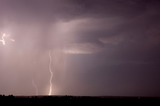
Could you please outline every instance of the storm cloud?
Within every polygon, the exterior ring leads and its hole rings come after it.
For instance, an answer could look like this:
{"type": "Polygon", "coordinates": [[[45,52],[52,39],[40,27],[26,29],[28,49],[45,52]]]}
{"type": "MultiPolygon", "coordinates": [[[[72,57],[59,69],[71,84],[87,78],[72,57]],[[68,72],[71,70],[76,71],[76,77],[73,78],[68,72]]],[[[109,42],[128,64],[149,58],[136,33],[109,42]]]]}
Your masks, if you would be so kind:
{"type": "Polygon", "coordinates": [[[53,77],[52,81],[53,85],[53,95],[100,95],[123,96],[160,96],[160,82],[159,84],[160,76],[160,60],[159,62],[160,54],[160,16],[159,9],[160,2],[156,0],[90,0],[0,0],[0,37],[4,33],[8,35],[5,39],[6,43],[5,47],[0,41],[0,94],[29,95],[35,95],[35,89],[32,83],[33,79],[38,88],[38,95],[47,95],[49,88],[49,81],[50,75],[48,67],[49,63],[48,51],[52,51],[52,65],[53,77]],[[14,39],[14,42],[9,39],[14,39]]]}

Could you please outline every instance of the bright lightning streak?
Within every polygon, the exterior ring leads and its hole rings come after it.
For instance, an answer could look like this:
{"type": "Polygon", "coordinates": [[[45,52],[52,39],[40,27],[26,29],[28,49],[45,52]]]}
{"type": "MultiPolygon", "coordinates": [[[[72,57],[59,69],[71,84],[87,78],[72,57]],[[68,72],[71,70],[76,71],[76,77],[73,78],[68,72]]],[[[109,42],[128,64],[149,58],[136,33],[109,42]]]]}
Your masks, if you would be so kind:
{"type": "Polygon", "coordinates": [[[0,41],[2,44],[2,45],[6,45],[6,42],[10,40],[10,41],[15,42],[15,40],[14,39],[10,39],[9,35],[8,35],[5,33],[3,33],[1,38],[0,41]]]}
{"type": "Polygon", "coordinates": [[[36,91],[36,95],[38,95],[38,88],[33,79],[32,80],[32,84],[36,91]]]}
{"type": "Polygon", "coordinates": [[[4,46],[6,43],[5,39],[3,38],[7,35],[4,33],[3,32],[2,39],[0,41],[0,43],[1,41],[4,46]]]}
{"type": "Polygon", "coordinates": [[[49,65],[50,77],[50,83],[49,94],[47,95],[51,95],[52,93],[52,80],[53,76],[52,67],[51,69],[52,62],[51,51],[49,51],[49,65]]]}

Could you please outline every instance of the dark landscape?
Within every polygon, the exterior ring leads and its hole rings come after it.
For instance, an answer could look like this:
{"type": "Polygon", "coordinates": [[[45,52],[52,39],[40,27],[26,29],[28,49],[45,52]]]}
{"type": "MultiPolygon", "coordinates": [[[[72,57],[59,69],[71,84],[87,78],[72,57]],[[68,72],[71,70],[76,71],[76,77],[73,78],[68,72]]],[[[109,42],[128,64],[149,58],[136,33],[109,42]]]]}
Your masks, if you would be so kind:
{"type": "Polygon", "coordinates": [[[83,105],[87,104],[100,105],[105,104],[103,105],[112,104],[124,104],[128,105],[141,104],[160,104],[160,97],[132,97],[114,96],[67,96],[69,95],[63,96],[18,96],[8,95],[10,96],[1,95],[0,98],[1,104],[33,104],[38,104],[42,105],[51,104],[85,104],[83,105]]]}

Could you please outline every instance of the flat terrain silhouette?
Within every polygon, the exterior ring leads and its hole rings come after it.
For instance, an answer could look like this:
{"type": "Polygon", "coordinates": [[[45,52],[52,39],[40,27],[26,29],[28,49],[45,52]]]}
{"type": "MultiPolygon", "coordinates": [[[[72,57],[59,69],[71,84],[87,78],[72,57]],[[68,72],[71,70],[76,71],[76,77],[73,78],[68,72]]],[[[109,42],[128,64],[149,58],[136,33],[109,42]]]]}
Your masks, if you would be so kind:
{"type": "Polygon", "coordinates": [[[33,104],[51,104],[75,104],[88,104],[97,105],[106,104],[104,105],[113,104],[126,104],[130,105],[135,104],[160,104],[160,97],[130,97],[112,96],[66,96],[68,95],[64,96],[15,96],[11,95],[7,96],[3,95],[0,95],[0,100],[1,104],[33,104]]]}

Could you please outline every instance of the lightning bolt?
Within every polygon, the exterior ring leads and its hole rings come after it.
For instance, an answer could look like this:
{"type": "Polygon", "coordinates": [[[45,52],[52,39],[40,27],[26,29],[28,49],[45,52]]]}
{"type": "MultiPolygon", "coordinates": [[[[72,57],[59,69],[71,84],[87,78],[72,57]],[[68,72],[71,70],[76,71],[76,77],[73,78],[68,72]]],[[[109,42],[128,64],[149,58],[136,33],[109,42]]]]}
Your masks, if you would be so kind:
{"type": "Polygon", "coordinates": [[[15,40],[10,38],[9,35],[8,35],[5,33],[3,33],[1,38],[0,41],[2,44],[2,45],[6,45],[6,41],[10,41],[15,42],[15,40]],[[5,38],[5,39],[4,40],[4,38],[5,38]]]}
{"type": "Polygon", "coordinates": [[[38,88],[33,79],[32,80],[32,84],[35,89],[36,93],[37,96],[38,94],[38,88]]]}
{"type": "Polygon", "coordinates": [[[50,50],[48,56],[49,54],[49,65],[50,77],[50,84],[48,96],[49,95],[53,94],[52,93],[52,82],[53,74],[51,66],[52,64],[52,59],[51,52],[50,50]]]}
{"type": "Polygon", "coordinates": [[[3,38],[7,35],[4,33],[3,32],[2,38],[0,39],[0,43],[1,41],[4,46],[6,43],[5,39],[3,38]]]}

